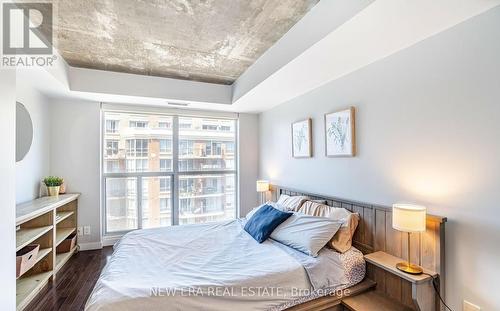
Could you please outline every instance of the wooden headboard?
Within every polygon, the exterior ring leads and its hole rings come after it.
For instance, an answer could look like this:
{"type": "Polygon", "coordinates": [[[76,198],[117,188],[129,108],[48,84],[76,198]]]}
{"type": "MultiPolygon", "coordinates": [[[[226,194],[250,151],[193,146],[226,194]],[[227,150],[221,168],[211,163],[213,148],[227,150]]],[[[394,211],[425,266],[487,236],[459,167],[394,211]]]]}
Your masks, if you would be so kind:
{"type": "MultiPolygon", "coordinates": [[[[304,195],[314,200],[325,200],[329,206],[340,207],[360,214],[360,221],[353,239],[353,245],[365,254],[379,251],[383,251],[399,258],[407,259],[407,239],[402,236],[402,232],[397,231],[392,228],[392,208],[383,206],[305,192],[280,186],[271,185],[271,193],[275,201],[282,194],[293,196],[304,195]]],[[[445,228],[446,218],[427,214],[427,231],[420,234],[412,234],[411,241],[411,261],[427,269],[438,273],[439,277],[441,296],[445,296],[444,288],[445,272],[445,228]]],[[[369,264],[367,268],[367,276],[383,286],[382,290],[388,295],[404,303],[409,302],[405,301],[409,287],[404,281],[369,264]]]]}

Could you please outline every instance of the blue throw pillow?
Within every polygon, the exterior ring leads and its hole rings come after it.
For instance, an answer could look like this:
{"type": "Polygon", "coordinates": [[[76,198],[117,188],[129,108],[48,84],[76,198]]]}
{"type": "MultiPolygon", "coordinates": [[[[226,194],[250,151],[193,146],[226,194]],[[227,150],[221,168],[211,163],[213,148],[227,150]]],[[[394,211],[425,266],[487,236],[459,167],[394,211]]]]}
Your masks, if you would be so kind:
{"type": "Polygon", "coordinates": [[[291,216],[293,213],[284,212],[279,210],[275,208],[270,205],[264,205],[256,211],[244,226],[244,230],[250,234],[254,239],[260,243],[264,242],[270,236],[274,229],[291,216]]]}

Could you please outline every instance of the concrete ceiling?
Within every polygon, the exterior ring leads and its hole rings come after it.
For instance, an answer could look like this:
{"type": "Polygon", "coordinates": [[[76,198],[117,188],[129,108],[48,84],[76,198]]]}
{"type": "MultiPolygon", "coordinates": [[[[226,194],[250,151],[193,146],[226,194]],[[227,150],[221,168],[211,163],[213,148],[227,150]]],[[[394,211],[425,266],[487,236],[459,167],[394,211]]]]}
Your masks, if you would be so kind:
{"type": "Polygon", "coordinates": [[[55,45],[57,49],[70,66],[189,80],[222,84],[231,84],[270,47],[279,39],[320,0],[138,0],[55,0],[55,45]]]}

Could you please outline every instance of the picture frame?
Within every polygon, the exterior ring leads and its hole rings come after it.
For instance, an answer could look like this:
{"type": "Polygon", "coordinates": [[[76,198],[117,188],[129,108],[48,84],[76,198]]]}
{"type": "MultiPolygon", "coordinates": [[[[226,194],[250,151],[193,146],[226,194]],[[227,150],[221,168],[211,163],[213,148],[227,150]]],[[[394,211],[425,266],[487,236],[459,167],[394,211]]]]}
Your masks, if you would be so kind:
{"type": "Polygon", "coordinates": [[[311,117],[306,119],[297,121],[291,124],[292,148],[292,158],[307,158],[312,157],[312,134],[311,130],[312,122],[311,117]]]}
{"type": "Polygon", "coordinates": [[[325,129],[325,155],[328,157],[354,157],[356,153],[355,117],[355,108],[351,106],[349,108],[328,113],[324,115],[325,129]]]}

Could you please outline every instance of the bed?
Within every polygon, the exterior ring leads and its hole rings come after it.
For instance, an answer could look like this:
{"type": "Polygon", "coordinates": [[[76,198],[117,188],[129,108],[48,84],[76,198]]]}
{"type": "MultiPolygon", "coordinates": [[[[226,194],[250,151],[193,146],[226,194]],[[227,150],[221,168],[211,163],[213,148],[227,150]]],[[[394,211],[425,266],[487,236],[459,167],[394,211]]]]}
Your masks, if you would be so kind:
{"type": "MultiPolygon", "coordinates": [[[[280,195],[307,196],[312,200],[325,201],[328,206],[341,207],[360,215],[360,221],[352,240],[353,247],[343,255],[324,247],[316,259],[271,240],[259,244],[242,230],[243,219],[217,223],[142,230],[128,233],[115,246],[114,252],[87,301],[86,310],[272,310],[341,310],[341,301],[348,289],[351,296],[371,288],[378,283],[387,285],[376,289],[401,295],[391,297],[408,306],[413,306],[411,288],[405,280],[394,282],[387,273],[370,264],[364,262],[363,255],[377,251],[384,251],[394,256],[404,258],[405,239],[401,239],[401,233],[392,229],[390,207],[315,194],[273,185],[271,197],[276,201],[280,195]]],[[[427,231],[412,242],[416,244],[413,261],[419,263],[425,268],[439,273],[439,286],[444,297],[444,225],[447,218],[427,215],[427,231]]],[[[440,309],[438,299],[431,297],[436,303],[436,310],[440,309]]]]}
{"type": "Polygon", "coordinates": [[[102,273],[86,305],[86,310],[207,310],[282,310],[315,298],[337,292],[356,284],[364,278],[365,266],[362,253],[354,248],[343,254],[324,248],[316,259],[270,239],[261,244],[257,243],[243,228],[245,218],[225,222],[140,230],[126,234],[115,246],[114,252],[102,273]]]}

